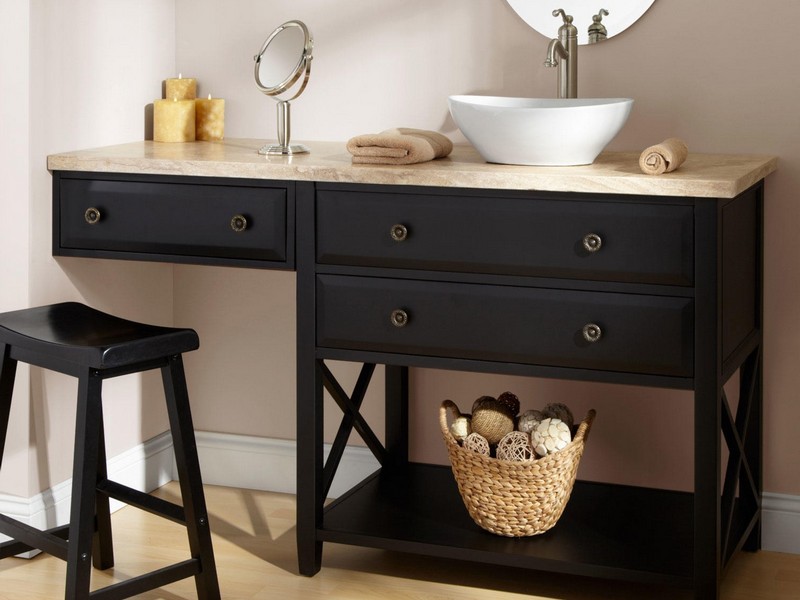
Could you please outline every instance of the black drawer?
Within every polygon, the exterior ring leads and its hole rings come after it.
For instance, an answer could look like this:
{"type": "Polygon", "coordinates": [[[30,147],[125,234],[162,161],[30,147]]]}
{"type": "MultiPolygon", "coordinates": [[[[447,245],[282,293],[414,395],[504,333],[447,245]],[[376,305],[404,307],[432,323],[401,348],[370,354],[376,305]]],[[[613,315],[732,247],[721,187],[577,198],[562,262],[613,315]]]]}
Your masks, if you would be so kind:
{"type": "Polygon", "coordinates": [[[321,347],[508,362],[673,376],[691,376],[693,368],[693,302],[691,298],[452,283],[348,276],[318,275],[317,280],[317,344],[321,347]],[[590,324],[600,326],[600,340],[587,342],[583,329],[590,324]],[[393,311],[405,311],[408,319],[403,327],[400,314],[392,321],[393,311]]]}
{"type": "Polygon", "coordinates": [[[279,187],[171,183],[162,182],[91,179],[74,179],[60,178],[59,193],[60,230],[58,244],[61,249],[108,251],[141,255],[168,255],[171,261],[179,257],[199,257],[269,261],[287,261],[287,190],[279,187]],[[242,231],[235,231],[231,222],[237,215],[246,218],[246,225],[242,231]],[[93,223],[87,222],[87,209],[96,209],[100,217],[93,223]]]}
{"type": "Polygon", "coordinates": [[[325,189],[317,192],[317,259],[319,263],[416,269],[679,285],[687,286],[693,283],[693,208],[688,205],[515,197],[494,198],[469,195],[455,196],[402,193],[363,192],[325,189]],[[392,227],[401,224],[408,233],[399,241],[392,237],[392,227]],[[599,237],[600,247],[594,252],[584,246],[584,238],[591,249],[599,237]]]}

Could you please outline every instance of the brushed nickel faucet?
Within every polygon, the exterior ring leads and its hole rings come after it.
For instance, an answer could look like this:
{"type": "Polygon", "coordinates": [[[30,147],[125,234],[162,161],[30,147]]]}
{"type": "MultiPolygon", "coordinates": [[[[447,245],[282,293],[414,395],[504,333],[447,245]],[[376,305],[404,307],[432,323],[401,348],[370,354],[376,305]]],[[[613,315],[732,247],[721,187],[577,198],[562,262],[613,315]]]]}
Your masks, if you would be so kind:
{"type": "Polygon", "coordinates": [[[544,65],[548,67],[558,67],[557,83],[558,87],[558,98],[577,98],[577,78],[578,32],[576,27],[572,24],[573,17],[566,14],[563,9],[556,9],[552,13],[554,17],[562,16],[563,24],[558,31],[558,38],[551,40],[548,46],[546,59],[544,65]]]}

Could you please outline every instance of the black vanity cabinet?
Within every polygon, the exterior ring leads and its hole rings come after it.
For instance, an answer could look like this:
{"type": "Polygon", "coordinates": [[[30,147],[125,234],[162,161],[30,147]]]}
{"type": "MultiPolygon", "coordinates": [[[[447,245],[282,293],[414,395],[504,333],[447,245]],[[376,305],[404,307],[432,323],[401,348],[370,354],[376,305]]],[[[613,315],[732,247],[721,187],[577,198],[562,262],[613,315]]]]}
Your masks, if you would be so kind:
{"type": "MultiPolygon", "coordinates": [[[[673,177],[649,178],[633,171],[637,156],[611,153],[593,165],[556,171],[486,165],[468,148],[455,149],[453,157],[413,169],[353,166],[341,144],[317,143],[313,154],[265,163],[256,142],[229,139],[223,144],[158,144],[146,142],[48,157],[53,174],[53,255],[297,270],[297,533],[300,573],[312,576],[321,567],[323,543],[332,542],[515,567],[691,588],[697,600],[718,599],[722,574],[737,550],[760,548],[762,413],[762,230],[763,178],[775,168],[775,158],[698,155],[673,177]],[[694,491],[689,493],[578,480],[560,523],[543,535],[513,540],[488,533],[473,523],[462,503],[449,467],[413,463],[409,460],[408,367],[581,380],[691,390],[694,400],[694,491]],[[327,505],[325,500],[353,429],[379,460],[381,469],[327,505]],[[378,436],[359,410],[377,364],[385,367],[385,430],[378,436]],[[329,453],[323,461],[323,390],[327,390],[344,414],[329,453]],[[362,370],[352,391],[342,388],[326,361],[358,362],[362,370]],[[739,399],[734,413],[722,385],[739,371],[739,399]],[[520,191],[555,184],[558,189],[583,189],[584,193],[520,191]],[[479,189],[475,181],[503,184],[514,189],[479,189]],[[136,173],[106,173],[110,165],[123,165],[136,173]],[[689,189],[721,197],[679,196],[689,189]],[[722,463],[723,442],[731,458],[722,463]],[[665,195],[636,195],[643,189],[665,195]]],[[[425,408],[435,420],[442,397],[425,408]]]]}
{"type": "MultiPolygon", "coordinates": [[[[310,576],[320,568],[323,542],[335,542],[527,568],[690,587],[698,599],[718,597],[721,572],[738,548],[756,549],[760,546],[761,444],[761,183],[731,199],[501,191],[421,187],[298,183],[298,542],[301,572],[310,576]],[[450,468],[408,462],[408,369],[412,366],[587,380],[694,390],[695,490],[689,493],[578,481],[566,511],[556,527],[541,536],[512,540],[485,532],[472,522],[461,502],[450,468]],[[379,471],[325,507],[324,502],[351,430],[356,429],[383,466],[379,471]],[[383,443],[358,411],[376,364],[386,365],[386,428],[383,443]],[[328,460],[323,462],[322,429],[323,389],[328,390],[344,414],[328,460]],[[325,363],[328,359],[363,363],[361,374],[352,392],[343,389],[325,363]],[[739,414],[732,415],[722,385],[741,367],[739,414]],[[720,449],[723,435],[732,455],[728,465],[721,465],[720,449]]],[[[430,405],[430,418],[435,420],[439,404],[430,405]]]]}

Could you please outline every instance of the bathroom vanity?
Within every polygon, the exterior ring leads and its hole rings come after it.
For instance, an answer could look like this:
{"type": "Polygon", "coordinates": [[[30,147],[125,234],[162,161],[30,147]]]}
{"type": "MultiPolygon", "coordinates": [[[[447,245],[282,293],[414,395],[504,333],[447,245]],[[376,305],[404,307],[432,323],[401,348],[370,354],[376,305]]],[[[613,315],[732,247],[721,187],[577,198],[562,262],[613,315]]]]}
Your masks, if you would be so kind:
{"type": "MultiPolygon", "coordinates": [[[[657,178],[639,173],[636,154],[603,153],[595,164],[581,167],[517,167],[485,164],[470,147],[458,147],[449,158],[409,167],[353,166],[341,143],[309,143],[311,154],[289,157],[258,157],[258,140],[229,140],[224,143],[160,144],[146,142],[50,156],[47,165],[53,173],[53,255],[211,264],[297,270],[298,551],[301,574],[314,575],[320,568],[325,541],[525,568],[688,587],[698,599],[716,598],[723,571],[736,551],[760,547],[761,460],[762,233],[763,179],[777,167],[775,157],[692,155],[678,172],[657,178]],[[578,481],[562,519],[550,532],[530,538],[510,539],[487,533],[474,524],[464,509],[449,467],[415,464],[408,459],[408,367],[515,374],[693,390],[694,400],[694,493],[578,481]],[[380,470],[326,506],[325,498],[353,428],[380,461],[380,470]],[[376,365],[385,365],[386,424],[382,442],[358,410],[376,365]],[[323,388],[328,390],[344,414],[327,461],[323,461],[322,416],[323,388]],[[363,364],[355,389],[346,392],[325,364],[332,359],[363,364]],[[740,381],[739,409],[733,414],[722,386],[738,370],[740,381]],[[732,459],[723,465],[720,448],[724,437],[732,459]]],[[[437,418],[438,402],[430,406],[431,419],[437,418]]]]}

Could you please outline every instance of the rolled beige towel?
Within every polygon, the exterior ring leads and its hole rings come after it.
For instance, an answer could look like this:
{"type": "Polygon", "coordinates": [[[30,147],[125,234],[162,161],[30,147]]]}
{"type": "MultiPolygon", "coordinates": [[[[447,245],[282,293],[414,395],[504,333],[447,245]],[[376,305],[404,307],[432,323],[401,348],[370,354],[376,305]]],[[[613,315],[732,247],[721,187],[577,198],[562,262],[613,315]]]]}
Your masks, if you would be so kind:
{"type": "Polygon", "coordinates": [[[452,142],[445,136],[437,132],[410,128],[396,128],[373,134],[360,135],[352,138],[347,142],[347,149],[353,156],[352,162],[356,164],[377,164],[404,165],[424,162],[449,155],[453,148],[452,142]]]}
{"type": "Polygon", "coordinates": [[[643,173],[653,175],[658,175],[673,171],[679,167],[686,159],[688,155],[688,148],[685,142],[677,138],[669,138],[658,144],[654,145],[645,149],[640,156],[639,161],[639,165],[643,173]]]}

